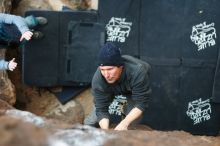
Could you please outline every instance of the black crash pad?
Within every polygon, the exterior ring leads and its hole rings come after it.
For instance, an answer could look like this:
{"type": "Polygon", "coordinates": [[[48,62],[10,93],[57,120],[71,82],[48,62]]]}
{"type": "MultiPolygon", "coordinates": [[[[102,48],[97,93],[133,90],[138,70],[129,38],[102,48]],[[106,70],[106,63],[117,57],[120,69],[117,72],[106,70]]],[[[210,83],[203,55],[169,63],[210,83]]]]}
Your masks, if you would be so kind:
{"type": "MultiPolygon", "coordinates": [[[[85,64],[86,62],[79,57],[78,60],[69,54],[76,55],[76,54],[70,52],[76,52],[78,56],[84,56],[85,54],[92,55],[87,61],[93,62],[95,60],[93,58],[96,53],[97,48],[100,48],[101,43],[104,43],[99,40],[104,40],[104,36],[99,34],[105,32],[99,32],[102,28],[100,27],[98,33],[87,33],[81,29],[83,33],[78,34],[79,33],[72,32],[72,36],[68,36],[70,31],[68,29],[70,21],[85,23],[97,23],[97,13],[94,11],[60,11],[62,12],[54,11],[27,11],[25,15],[43,16],[48,19],[48,24],[45,26],[35,28],[35,30],[38,30],[44,33],[44,38],[39,40],[32,40],[26,43],[23,49],[22,58],[23,56],[22,64],[23,68],[22,73],[22,77],[25,84],[46,87],[57,85],[65,85],[69,86],[76,85],[82,85],[89,84],[94,70],[89,70],[92,68],[96,68],[96,64],[85,64]],[[81,84],[79,79],[75,83],[75,79],[68,80],[66,74],[67,74],[66,65],[67,57],[72,59],[71,65],[77,65],[82,66],[84,70],[83,75],[81,71],[80,73],[81,79],[85,78],[81,84]],[[81,39],[73,40],[78,42],[71,42],[77,44],[86,44],[82,46],[69,44],[70,37],[74,38],[76,33],[81,39]],[[81,34],[87,38],[93,38],[89,41],[83,40],[81,34]],[[77,62],[77,64],[74,63],[77,62]]],[[[89,32],[94,31],[94,27],[90,27],[89,32]]],[[[78,73],[75,69],[74,73],[78,73]]],[[[71,74],[74,78],[75,74],[71,74]]]]}

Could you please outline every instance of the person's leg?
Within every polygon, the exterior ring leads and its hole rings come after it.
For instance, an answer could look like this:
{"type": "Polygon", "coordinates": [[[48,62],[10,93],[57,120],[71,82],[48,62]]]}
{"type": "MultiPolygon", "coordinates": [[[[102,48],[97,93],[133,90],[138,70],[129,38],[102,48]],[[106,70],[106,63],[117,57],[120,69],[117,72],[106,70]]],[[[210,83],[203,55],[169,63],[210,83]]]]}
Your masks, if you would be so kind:
{"type": "Polygon", "coordinates": [[[25,21],[29,28],[33,28],[38,25],[43,25],[47,24],[47,19],[44,17],[36,17],[32,15],[25,17],[25,21]]]}
{"type": "Polygon", "coordinates": [[[17,27],[18,26],[16,26],[13,24],[1,24],[0,34],[2,41],[3,39],[6,43],[7,41],[8,46],[10,44],[19,44],[20,42],[21,33],[20,32],[17,27]]]}
{"type": "Polygon", "coordinates": [[[32,15],[25,17],[25,21],[29,28],[32,28],[38,25],[38,21],[37,21],[36,17],[35,17],[32,15]]]}
{"type": "Polygon", "coordinates": [[[84,124],[87,125],[93,126],[97,127],[98,123],[98,119],[96,115],[96,110],[95,106],[93,106],[93,110],[91,112],[84,120],[84,124]]]}
{"type": "MultiPolygon", "coordinates": [[[[25,21],[29,28],[31,29],[37,26],[38,25],[43,25],[47,24],[47,19],[43,17],[36,17],[32,15],[25,17],[25,21]]],[[[40,39],[44,37],[44,34],[42,32],[38,31],[31,30],[33,31],[33,35],[32,38],[35,39],[40,39]]]]}

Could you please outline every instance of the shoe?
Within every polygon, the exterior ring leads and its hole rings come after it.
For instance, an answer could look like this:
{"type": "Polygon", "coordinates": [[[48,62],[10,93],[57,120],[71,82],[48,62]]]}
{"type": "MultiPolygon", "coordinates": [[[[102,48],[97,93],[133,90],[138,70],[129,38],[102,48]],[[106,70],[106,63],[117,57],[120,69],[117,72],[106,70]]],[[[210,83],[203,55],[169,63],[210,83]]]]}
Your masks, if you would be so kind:
{"type": "Polygon", "coordinates": [[[45,17],[36,17],[36,21],[37,20],[39,25],[43,25],[47,24],[48,21],[47,20],[45,17]]]}
{"type": "Polygon", "coordinates": [[[34,31],[32,37],[32,39],[41,39],[45,36],[44,35],[42,32],[38,31],[34,31]]]}

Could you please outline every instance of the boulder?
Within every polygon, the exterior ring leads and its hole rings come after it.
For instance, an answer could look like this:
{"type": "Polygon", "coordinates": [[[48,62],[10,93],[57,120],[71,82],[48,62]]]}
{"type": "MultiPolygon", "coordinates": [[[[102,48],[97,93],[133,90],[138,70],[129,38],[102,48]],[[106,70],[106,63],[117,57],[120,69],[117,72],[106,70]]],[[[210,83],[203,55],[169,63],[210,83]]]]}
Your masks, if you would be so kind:
{"type": "Polygon", "coordinates": [[[123,131],[107,130],[103,130],[96,128],[84,125],[79,124],[69,125],[68,124],[61,126],[59,125],[59,121],[52,121],[42,117],[36,115],[26,111],[22,111],[14,109],[8,109],[4,114],[0,115],[0,135],[1,137],[0,142],[0,146],[40,146],[45,144],[45,146],[95,146],[99,145],[108,146],[128,146],[126,145],[133,146],[172,146],[176,145],[181,146],[219,146],[220,141],[220,137],[204,136],[195,136],[183,131],[168,131],[166,132],[149,129],[144,129],[144,128],[137,130],[137,127],[132,130],[123,131]]]}
{"type": "MultiPolygon", "coordinates": [[[[9,103],[10,105],[14,105],[16,101],[16,95],[15,88],[10,79],[9,79],[6,71],[0,71],[0,99],[5,101],[9,103]]],[[[12,6],[12,4],[13,0],[1,0],[0,3],[1,3],[0,8],[0,12],[3,13],[10,13],[12,6]]],[[[0,50],[0,59],[5,59],[5,55],[6,49],[1,47],[0,50]]]]}
{"type": "Polygon", "coordinates": [[[1,116],[0,119],[1,124],[0,129],[0,138],[1,136],[0,142],[0,146],[46,146],[47,142],[47,132],[43,129],[36,126],[30,123],[28,123],[18,119],[6,116],[1,116]]]}
{"type": "Polygon", "coordinates": [[[80,103],[74,100],[73,100],[63,105],[58,102],[54,102],[54,104],[48,105],[47,108],[42,115],[48,118],[50,118],[60,120],[66,123],[73,124],[78,123],[82,123],[84,118],[84,112],[82,107],[80,103]]]}

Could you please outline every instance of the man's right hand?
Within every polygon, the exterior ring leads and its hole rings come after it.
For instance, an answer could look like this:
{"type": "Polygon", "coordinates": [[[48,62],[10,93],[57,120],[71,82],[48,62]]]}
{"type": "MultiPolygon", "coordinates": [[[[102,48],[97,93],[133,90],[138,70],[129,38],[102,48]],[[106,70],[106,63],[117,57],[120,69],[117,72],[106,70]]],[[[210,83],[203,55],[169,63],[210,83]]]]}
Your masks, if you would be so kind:
{"type": "Polygon", "coordinates": [[[31,31],[27,31],[23,33],[20,39],[21,42],[23,39],[30,40],[33,34],[31,31]]]}
{"type": "Polygon", "coordinates": [[[105,118],[103,118],[103,119],[99,121],[100,128],[103,129],[109,129],[109,119],[105,118]]]}

